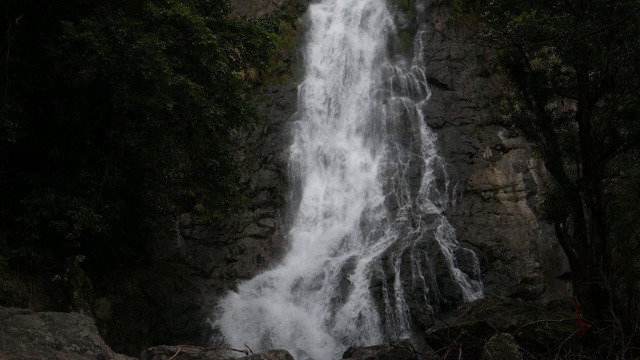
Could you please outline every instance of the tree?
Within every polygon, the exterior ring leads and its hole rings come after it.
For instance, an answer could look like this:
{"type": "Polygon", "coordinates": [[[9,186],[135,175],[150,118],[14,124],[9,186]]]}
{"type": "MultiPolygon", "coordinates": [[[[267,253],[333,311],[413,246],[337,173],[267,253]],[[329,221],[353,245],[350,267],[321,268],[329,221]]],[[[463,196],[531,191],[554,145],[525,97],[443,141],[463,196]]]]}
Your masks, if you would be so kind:
{"type": "Polygon", "coordinates": [[[640,23],[636,20],[640,12],[640,0],[601,0],[517,1],[495,0],[489,1],[461,0],[456,3],[460,11],[472,17],[471,26],[477,38],[483,43],[496,49],[498,66],[507,76],[509,84],[504,103],[505,114],[534,145],[555,181],[547,196],[546,215],[553,222],[557,238],[570,263],[574,292],[585,315],[594,322],[610,319],[611,303],[611,287],[614,249],[625,239],[614,237],[610,212],[619,193],[612,180],[619,179],[620,162],[637,152],[640,138],[640,98],[638,94],[640,83],[640,23]]]}
{"type": "Polygon", "coordinates": [[[4,31],[1,46],[0,83],[0,195],[3,205],[0,211],[0,257],[17,259],[12,265],[34,271],[37,267],[63,269],[65,261],[85,254],[91,266],[98,267],[126,261],[149,243],[143,222],[167,213],[179,193],[195,192],[211,217],[229,215],[240,198],[239,179],[229,134],[232,130],[250,127],[256,118],[251,102],[250,91],[270,70],[281,41],[277,19],[254,20],[233,17],[227,0],[149,0],[141,1],[109,0],[66,2],[10,2],[1,6],[0,22],[4,31]]]}

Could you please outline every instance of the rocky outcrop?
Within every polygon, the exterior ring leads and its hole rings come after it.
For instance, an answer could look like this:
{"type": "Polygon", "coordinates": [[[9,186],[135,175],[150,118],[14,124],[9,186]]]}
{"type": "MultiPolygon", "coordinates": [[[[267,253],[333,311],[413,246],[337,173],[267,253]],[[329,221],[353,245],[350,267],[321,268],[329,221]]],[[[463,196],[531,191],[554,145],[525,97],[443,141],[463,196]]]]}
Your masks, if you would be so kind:
{"type": "MultiPolygon", "coordinates": [[[[428,0],[425,22],[430,24],[426,35],[429,79],[433,92],[426,115],[430,126],[438,131],[442,153],[449,165],[450,178],[456,183],[455,201],[446,215],[455,227],[461,244],[477,252],[480,257],[486,295],[549,301],[566,293],[567,283],[556,279],[567,272],[568,268],[550,227],[539,220],[539,203],[547,176],[541,163],[535,159],[527,142],[503,122],[497,112],[501,79],[491,68],[492,51],[464,40],[464,28],[452,14],[450,1],[428,0]]],[[[185,343],[206,345],[211,335],[207,320],[215,307],[215,300],[242,280],[249,279],[281,258],[287,249],[281,229],[284,219],[282,211],[287,191],[286,173],[289,132],[287,123],[296,108],[296,86],[290,84],[265,86],[256,96],[256,107],[266,121],[258,121],[253,131],[234,134],[237,146],[236,157],[243,167],[241,171],[247,209],[223,226],[213,227],[196,211],[179,211],[156,232],[153,250],[135,267],[115,269],[106,289],[93,307],[97,322],[106,339],[117,351],[134,354],[151,345],[162,343],[185,343]]],[[[240,16],[258,17],[281,1],[250,1],[234,0],[232,4],[240,16]]],[[[296,57],[289,53],[285,58],[285,71],[292,69],[296,57]]],[[[442,283],[441,288],[455,298],[455,286],[442,283]]],[[[425,313],[425,324],[432,321],[432,313],[425,313]]],[[[413,24],[408,20],[404,27],[410,28],[413,24]]],[[[198,199],[190,199],[193,208],[198,199]]]]}
{"type": "Polygon", "coordinates": [[[438,132],[442,153],[448,163],[450,175],[455,187],[454,202],[446,215],[455,228],[461,244],[476,251],[480,258],[486,296],[509,296],[532,300],[546,300],[567,295],[567,283],[557,279],[568,271],[568,264],[556,240],[551,226],[541,221],[539,208],[548,176],[543,165],[534,155],[528,143],[499,116],[501,84],[504,80],[491,65],[493,51],[471,41],[463,19],[453,14],[451,0],[428,0],[425,21],[428,27],[425,39],[428,75],[433,93],[426,113],[428,124],[438,132]]]}
{"type": "Polygon", "coordinates": [[[389,343],[374,346],[364,347],[351,347],[345,351],[342,359],[355,360],[409,360],[430,359],[425,354],[418,351],[416,349],[408,340],[400,340],[389,343]]]}
{"type": "MultiPolygon", "coordinates": [[[[568,268],[549,225],[540,221],[538,207],[547,176],[541,163],[535,159],[527,142],[505,124],[497,113],[501,80],[491,67],[492,51],[462,40],[466,36],[464,28],[452,14],[450,1],[428,0],[425,21],[429,26],[426,36],[429,78],[433,93],[427,111],[428,124],[438,131],[442,153],[449,164],[450,177],[456,184],[455,201],[446,215],[455,227],[461,244],[477,252],[480,257],[486,296],[506,296],[547,301],[566,293],[567,283],[556,278],[567,272],[568,268]]],[[[205,345],[212,334],[207,320],[215,307],[216,299],[244,279],[249,279],[278,260],[286,251],[282,228],[286,186],[287,149],[289,142],[288,121],[296,108],[296,86],[290,84],[265,86],[256,96],[257,110],[267,120],[258,122],[254,130],[234,134],[237,145],[236,158],[242,164],[243,184],[248,209],[220,227],[213,227],[197,212],[178,211],[155,235],[156,240],[151,252],[137,267],[115,270],[104,295],[95,302],[93,309],[102,332],[117,351],[134,354],[151,345],[162,343],[185,343],[205,345]]],[[[257,17],[279,1],[232,1],[232,5],[245,16],[257,17]]],[[[440,287],[454,299],[456,287],[442,283],[440,287]]],[[[293,68],[295,56],[289,53],[285,58],[285,70],[293,68]]],[[[431,314],[426,312],[424,324],[431,322],[431,314]]],[[[414,25],[407,21],[407,29],[414,25]]]]}
{"type": "Polygon", "coordinates": [[[0,307],[0,359],[25,360],[127,360],[132,358],[114,353],[105,343],[100,336],[92,318],[86,315],[76,313],[34,312],[23,309],[0,307]]]}
{"type": "MultiPolygon", "coordinates": [[[[183,346],[159,346],[148,349],[142,353],[140,360],[165,360],[169,359],[176,360],[230,360],[237,359],[237,356],[232,356],[233,351],[221,349],[185,347],[183,346]]],[[[247,354],[241,359],[252,360],[294,360],[291,354],[285,350],[271,350],[257,354],[247,354]]]]}
{"type": "MultiPolygon", "coordinates": [[[[116,352],[136,355],[149,346],[161,343],[207,345],[212,334],[208,321],[219,297],[243,280],[251,278],[279,260],[286,251],[283,229],[289,137],[288,122],[296,107],[297,86],[290,82],[263,87],[256,95],[256,107],[262,118],[251,131],[235,133],[236,158],[242,166],[246,211],[220,226],[214,226],[199,212],[194,195],[181,194],[190,205],[171,214],[153,234],[153,246],[135,265],[113,269],[105,285],[90,296],[81,297],[83,310],[94,315],[101,333],[116,352]]],[[[450,177],[455,184],[454,201],[446,215],[455,228],[461,244],[475,251],[480,257],[486,295],[526,299],[549,303],[568,294],[568,284],[559,278],[568,271],[568,266],[549,225],[539,220],[539,207],[547,175],[541,162],[534,157],[528,143],[497,115],[502,79],[491,67],[492,51],[466,40],[467,34],[460,19],[452,15],[451,0],[426,0],[426,37],[429,79],[433,92],[427,111],[427,121],[439,134],[441,153],[449,164],[450,177]]],[[[564,320],[573,316],[565,309],[553,313],[540,306],[509,299],[500,299],[468,304],[428,331],[428,341],[433,347],[450,349],[454,343],[470,358],[499,358],[497,354],[510,354],[503,358],[517,358],[518,348],[550,353],[576,329],[564,320]]],[[[112,351],[99,337],[91,319],[81,314],[42,313],[0,308],[0,359],[127,359],[112,351]]],[[[348,349],[344,359],[413,359],[417,355],[408,347],[389,344],[373,347],[348,349]]],[[[232,0],[236,15],[257,18],[274,9],[282,0],[232,0]]],[[[171,358],[177,351],[177,347],[160,347],[145,353],[148,359],[171,358]]],[[[184,348],[176,359],[210,359],[212,355],[184,348]]],[[[455,285],[445,276],[440,278],[443,293],[459,299],[455,285]]],[[[296,56],[289,54],[285,57],[284,71],[291,71],[296,56]]],[[[424,310],[424,319],[416,319],[422,324],[431,323],[433,314],[424,310]]],[[[282,353],[276,357],[254,357],[258,359],[289,359],[282,353]]],[[[407,17],[405,28],[414,26],[407,17]]]]}
{"type": "Polygon", "coordinates": [[[538,303],[505,298],[492,298],[478,301],[464,305],[451,314],[445,317],[426,332],[426,342],[435,349],[440,349],[437,354],[446,359],[480,359],[481,357],[493,359],[517,359],[519,354],[526,352],[530,358],[537,359],[553,358],[557,355],[561,356],[573,351],[577,352],[580,343],[579,324],[569,304],[555,304],[546,307],[538,303]]]}

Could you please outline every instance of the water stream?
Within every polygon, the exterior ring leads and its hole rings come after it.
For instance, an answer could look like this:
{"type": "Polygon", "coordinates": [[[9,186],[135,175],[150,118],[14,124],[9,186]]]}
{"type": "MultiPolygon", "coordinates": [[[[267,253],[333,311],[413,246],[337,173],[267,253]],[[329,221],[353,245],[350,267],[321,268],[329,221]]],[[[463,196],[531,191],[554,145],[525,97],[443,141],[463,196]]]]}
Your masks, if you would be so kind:
{"type": "Polygon", "coordinates": [[[298,112],[294,120],[294,139],[290,150],[291,226],[288,235],[290,250],[280,265],[242,284],[221,301],[214,325],[232,346],[248,345],[255,351],[273,348],[286,348],[298,359],[339,359],[346,348],[353,345],[371,345],[392,339],[411,337],[413,327],[428,318],[443,299],[440,287],[447,281],[455,286],[462,300],[471,301],[482,296],[477,259],[472,252],[458,246],[454,230],[442,214],[449,202],[451,190],[444,162],[437,152],[437,137],[425,124],[423,112],[431,94],[426,79],[420,28],[414,44],[415,55],[410,59],[389,54],[396,29],[385,0],[323,0],[311,4],[306,19],[308,26],[304,48],[305,76],[299,88],[298,112]]]}

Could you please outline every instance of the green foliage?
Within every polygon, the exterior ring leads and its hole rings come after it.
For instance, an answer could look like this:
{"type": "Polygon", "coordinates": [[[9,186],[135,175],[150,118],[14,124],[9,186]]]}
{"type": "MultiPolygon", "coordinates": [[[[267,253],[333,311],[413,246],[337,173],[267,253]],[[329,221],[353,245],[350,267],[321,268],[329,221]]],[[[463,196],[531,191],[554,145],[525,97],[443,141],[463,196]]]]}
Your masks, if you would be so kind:
{"type": "Polygon", "coordinates": [[[260,19],[260,24],[276,35],[276,49],[275,56],[272,56],[272,60],[262,77],[266,81],[273,81],[275,76],[279,82],[289,81],[292,72],[284,62],[286,52],[294,50],[297,44],[298,35],[300,28],[299,20],[307,8],[305,1],[301,0],[286,0],[283,4],[270,14],[260,19]],[[289,71],[283,71],[280,69],[286,69],[289,71]]]}
{"type": "Polygon", "coordinates": [[[415,0],[394,0],[394,1],[397,5],[400,11],[402,11],[409,21],[413,24],[415,24],[415,0]]]}
{"type": "Polygon", "coordinates": [[[405,54],[409,54],[409,52],[412,48],[413,42],[412,35],[405,31],[404,31],[399,34],[399,39],[400,47],[401,51],[405,54]]]}
{"type": "Polygon", "coordinates": [[[250,126],[256,115],[249,101],[252,87],[268,76],[283,41],[279,30],[292,19],[249,20],[231,17],[228,2],[219,0],[149,0],[136,2],[112,0],[76,4],[14,4],[3,8],[2,23],[6,36],[2,44],[3,63],[0,98],[0,190],[3,206],[0,210],[0,238],[5,256],[23,263],[29,262],[21,254],[22,249],[34,249],[55,264],[70,261],[80,254],[87,255],[87,263],[98,266],[120,261],[146,246],[145,220],[168,212],[187,191],[197,197],[198,209],[226,216],[235,211],[240,193],[239,178],[234,162],[229,132],[250,126]]]}

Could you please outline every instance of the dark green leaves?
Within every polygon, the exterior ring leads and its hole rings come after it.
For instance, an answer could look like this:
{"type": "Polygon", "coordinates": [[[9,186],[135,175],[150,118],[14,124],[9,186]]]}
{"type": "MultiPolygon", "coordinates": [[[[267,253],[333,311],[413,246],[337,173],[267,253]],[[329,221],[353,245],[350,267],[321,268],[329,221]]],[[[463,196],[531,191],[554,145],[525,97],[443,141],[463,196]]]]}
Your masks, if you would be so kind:
{"type": "Polygon", "coordinates": [[[280,45],[279,21],[240,19],[229,16],[230,7],[226,0],[162,0],[130,1],[112,0],[79,4],[54,5],[12,4],[1,17],[6,36],[2,46],[3,63],[0,98],[0,179],[3,207],[0,211],[3,246],[19,247],[26,242],[36,247],[58,249],[61,257],[74,256],[78,253],[106,257],[105,249],[127,246],[133,249],[145,246],[144,219],[167,213],[180,194],[188,191],[196,195],[201,208],[221,215],[232,212],[239,196],[239,183],[228,133],[235,129],[250,126],[256,117],[249,101],[252,86],[266,78],[280,45]],[[14,21],[21,16],[19,27],[14,21]]]}

